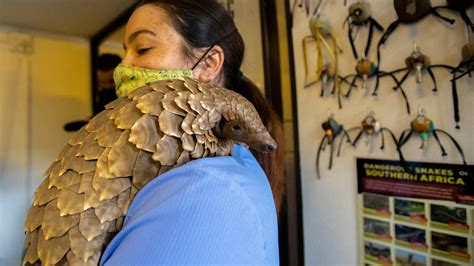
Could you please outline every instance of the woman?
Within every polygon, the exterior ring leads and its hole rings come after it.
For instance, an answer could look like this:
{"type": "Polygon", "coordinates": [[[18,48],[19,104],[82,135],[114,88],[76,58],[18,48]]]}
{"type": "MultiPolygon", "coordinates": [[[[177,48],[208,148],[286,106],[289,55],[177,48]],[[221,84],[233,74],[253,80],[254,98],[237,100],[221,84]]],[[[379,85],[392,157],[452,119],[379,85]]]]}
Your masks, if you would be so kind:
{"type": "MultiPolygon", "coordinates": [[[[254,157],[246,148],[236,145],[234,155],[230,157],[207,158],[194,161],[163,174],[140,191],[130,207],[123,229],[111,242],[101,258],[101,264],[210,264],[233,263],[278,264],[277,210],[279,210],[284,191],[284,175],[283,134],[279,120],[255,85],[240,73],[244,50],[243,42],[232,19],[221,5],[214,0],[157,0],[143,2],[131,16],[126,27],[124,46],[126,53],[121,65],[116,72],[121,74],[146,69],[161,70],[172,75],[190,75],[199,80],[231,89],[243,95],[253,103],[267,128],[277,142],[279,147],[276,152],[269,154],[253,152],[254,157]]],[[[126,93],[126,88],[118,85],[120,93],[126,93]]]]}

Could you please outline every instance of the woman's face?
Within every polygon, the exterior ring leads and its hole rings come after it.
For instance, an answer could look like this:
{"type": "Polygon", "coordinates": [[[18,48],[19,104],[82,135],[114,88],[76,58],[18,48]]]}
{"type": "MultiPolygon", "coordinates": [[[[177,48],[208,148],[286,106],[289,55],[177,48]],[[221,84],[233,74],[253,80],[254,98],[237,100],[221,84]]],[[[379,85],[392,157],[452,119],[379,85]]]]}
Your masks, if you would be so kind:
{"type": "Polygon", "coordinates": [[[184,49],[185,42],[181,36],[174,28],[171,24],[171,20],[164,9],[152,4],[146,4],[134,11],[127,24],[125,32],[124,46],[125,50],[125,56],[122,61],[123,64],[142,68],[166,70],[189,69],[192,67],[192,62],[185,56],[184,49]]]}

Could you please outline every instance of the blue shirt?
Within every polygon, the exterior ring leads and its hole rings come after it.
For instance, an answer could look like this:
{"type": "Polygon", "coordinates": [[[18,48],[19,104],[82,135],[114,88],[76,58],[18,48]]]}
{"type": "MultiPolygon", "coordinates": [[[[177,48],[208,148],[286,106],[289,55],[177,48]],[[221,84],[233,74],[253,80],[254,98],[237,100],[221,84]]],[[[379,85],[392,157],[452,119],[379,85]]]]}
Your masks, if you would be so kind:
{"type": "Polygon", "coordinates": [[[174,264],[279,264],[277,217],[270,186],[265,174],[254,157],[245,147],[234,145],[234,156],[206,158],[193,161],[165,173],[148,184],[137,194],[127,213],[123,228],[115,237],[105,250],[101,259],[101,265],[141,265],[174,264]]]}

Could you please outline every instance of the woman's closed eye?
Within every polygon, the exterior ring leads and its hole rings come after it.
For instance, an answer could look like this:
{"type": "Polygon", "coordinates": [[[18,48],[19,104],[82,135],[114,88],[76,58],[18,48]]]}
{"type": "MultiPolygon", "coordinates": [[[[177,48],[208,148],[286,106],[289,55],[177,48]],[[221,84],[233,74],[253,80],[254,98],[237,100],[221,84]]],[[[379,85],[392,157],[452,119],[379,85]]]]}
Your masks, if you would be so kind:
{"type": "Polygon", "coordinates": [[[153,48],[150,47],[148,48],[143,48],[137,49],[137,54],[139,55],[143,55],[148,51],[153,48]]]}

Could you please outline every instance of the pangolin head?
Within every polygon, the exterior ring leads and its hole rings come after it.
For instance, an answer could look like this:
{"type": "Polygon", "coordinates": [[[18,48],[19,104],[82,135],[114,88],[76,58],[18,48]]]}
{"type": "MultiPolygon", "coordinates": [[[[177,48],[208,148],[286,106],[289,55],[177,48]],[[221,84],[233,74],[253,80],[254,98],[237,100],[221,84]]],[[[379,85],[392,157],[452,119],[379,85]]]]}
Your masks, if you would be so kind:
{"type": "Polygon", "coordinates": [[[214,130],[214,133],[223,138],[231,140],[237,143],[243,143],[255,150],[261,152],[274,152],[277,148],[277,144],[267,130],[254,106],[244,97],[239,94],[229,90],[220,88],[225,91],[225,100],[217,107],[222,117],[219,123],[214,130]]]}

